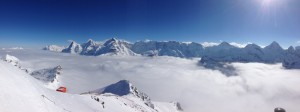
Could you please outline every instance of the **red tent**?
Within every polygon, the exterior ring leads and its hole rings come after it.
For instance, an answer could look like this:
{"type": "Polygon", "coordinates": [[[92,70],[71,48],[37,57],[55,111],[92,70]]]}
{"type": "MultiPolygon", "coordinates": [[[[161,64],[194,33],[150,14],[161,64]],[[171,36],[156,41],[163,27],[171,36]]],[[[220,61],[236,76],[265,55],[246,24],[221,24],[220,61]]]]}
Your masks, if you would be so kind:
{"type": "Polygon", "coordinates": [[[57,91],[61,92],[66,93],[67,89],[66,87],[60,87],[55,91],[57,91]]]}

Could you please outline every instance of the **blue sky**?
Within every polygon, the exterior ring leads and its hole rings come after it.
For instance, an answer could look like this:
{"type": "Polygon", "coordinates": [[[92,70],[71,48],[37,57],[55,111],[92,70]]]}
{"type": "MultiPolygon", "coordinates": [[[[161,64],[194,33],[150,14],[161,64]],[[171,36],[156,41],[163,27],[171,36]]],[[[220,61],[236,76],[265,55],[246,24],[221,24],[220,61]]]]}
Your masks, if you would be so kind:
{"type": "Polygon", "coordinates": [[[300,45],[297,41],[300,41],[300,0],[81,0],[42,0],[30,1],[5,0],[0,2],[0,47],[19,46],[44,46],[48,44],[53,44],[66,45],[68,40],[74,40],[80,42],[84,42],[90,38],[96,40],[102,40],[113,37],[124,39],[132,42],[146,39],[162,41],[169,40],[203,42],[216,42],[223,41],[243,43],[251,42],[263,45],[267,45],[273,41],[279,42],[282,46],[286,47],[290,45],[300,45]]]}

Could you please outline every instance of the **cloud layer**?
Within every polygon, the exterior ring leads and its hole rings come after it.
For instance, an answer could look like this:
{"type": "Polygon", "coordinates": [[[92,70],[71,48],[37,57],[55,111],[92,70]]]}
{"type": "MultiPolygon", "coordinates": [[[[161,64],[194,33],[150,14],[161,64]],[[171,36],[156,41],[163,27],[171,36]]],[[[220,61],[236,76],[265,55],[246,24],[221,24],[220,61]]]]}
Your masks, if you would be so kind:
{"type": "MultiPolygon", "coordinates": [[[[28,68],[37,69],[52,67],[59,65],[63,66],[61,84],[68,87],[71,93],[80,93],[96,89],[123,79],[129,80],[142,91],[146,93],[155,101],[172,101],[176,100],[181,103],[186,112],[206,111],[207,112],[251,112],[255,111],[262,112],[273,112],[274,107],[283,107],[289,112],[298,112],[300,108],[297,104],[300,104],[300,88],[297,86],[300,85],[300,70],[286,70],[282,68],[280,64],[244,63],[236,63],[228,64],[235,68],[235,72],[239,75],[228,77],[217,70],[206,69],[197,65],[199,59],[186,59],[170,57],[157,57],[153,58],[145,57],[116,57],[102,56],[96,57],[82,56],[60,53],[54,53],[42,51],[17,51],[15,50],[8,53],[17,57],[21,60],[21,65],[28,68]]],[[[7,51],[0,51],[0,56],[6,55],[7,51]]]]}

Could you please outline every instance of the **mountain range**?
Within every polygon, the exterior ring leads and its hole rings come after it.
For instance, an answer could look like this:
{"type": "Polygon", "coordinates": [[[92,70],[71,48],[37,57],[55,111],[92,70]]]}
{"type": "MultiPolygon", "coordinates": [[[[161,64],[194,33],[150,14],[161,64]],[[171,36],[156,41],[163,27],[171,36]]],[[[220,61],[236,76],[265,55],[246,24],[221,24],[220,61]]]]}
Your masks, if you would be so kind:
{"type": "Polygon", "coordinates": [[[51,45],[44,48],[44,50],[48,50],[58,52],[78,54],[91,56],[106,55],[127,55],[134,56],[138,55],[149,56],[171,56],[184,58],[205,57],[209,58],[202,58],[205,60],[201,60],[200,63],[209,62],[213,61],[205,59],[212,59],[217,62],[252,62],[273,63],[277,63],[282,62],[284,68],[300,68],[300,46],[294,47],[290,46],[289,49],[283,49],[278,43],[274,41],[269,45],[263,48],[255,44],[249,44],[242,48],[232,45],[227,42],[223,42],[216,46],[204,47],[202,44],[194,42],[186,43],[187,42],[167,41],[162,42],[158,41],[139,41],[134,43],[130,43],[123,40],[119,40],[115,38],[111,38],[102,42],[96,42],[90,39],[85,43],[79,44],[74,41],[67,47],[64,48],[59,46],[51,45]]]}

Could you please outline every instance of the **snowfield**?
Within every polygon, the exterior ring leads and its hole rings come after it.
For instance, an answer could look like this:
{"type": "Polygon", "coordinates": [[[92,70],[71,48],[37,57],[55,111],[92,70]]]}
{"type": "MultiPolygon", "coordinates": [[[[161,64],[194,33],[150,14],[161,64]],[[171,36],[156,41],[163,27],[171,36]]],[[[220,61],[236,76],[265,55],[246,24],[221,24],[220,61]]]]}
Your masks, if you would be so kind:
{"type": "Polygon", "coordinates": [[[151,108],[146,105],[142,100],[138,98],[133,95],[129,94],[125,96],[120,96],[108,93],[96,95],[92,95],[88,94],[84,95],[64,93],[61,93],[45,88],[42,83],[32,77],[25,72],[18,68],[10,65],[4,61],[0,61],[0,66],[1,70],[0,75],[0,90],[2,91],[0,97],[0,104],[1,112],[96,112],[94,111],[103,112],[179,112],[176,107],[176,105],[169,107],[172,103],[161,103],[159,102],[151,108]],[[159,109],[164,106],[169,106],[166,111],[166,108],[159,109]]]}
{"type": "Polygon", "coordinates": [[[281,66],[281,63],[274,64],[252,63],[227,63],[226,65],[235,68],[230,71],[238,75],[229,76],[218,70],[208,69],[198,64],[200,59],[187,59],[164,56],[153,57],[133,56],[83,56],[78,54],[58,53],[34,49],[12,50],[5,49],[0,51],[1,57],[7,54],[19,58],[19,65],[32,71],[41,70],[47,68],[52,68],[60,65],[62,69],[60,73],[59,84],[68,88],[68,93],[59,93],[45,87],[43,83],[16,67],[3,61],[0,61],[0,87],[1,91],[0,96],[0,107],[1,111],[8,112],[31,111],[29,112],[58,112],[62,111],[81,112],[92,112],[96,111],[105,112],[137,112],[143,110],[165,112],[173,112],[177,110],[174,102],[178,101],[185,112],[194,112],[198,111],[213,112],[251,112],[255,111],[266,112],[272,112],[275,107],[283,107],[289,112],[299,112],[300,96],[300,88],[296,85],[300,85],[300,69],[286,69],[281,66]],[[138,98],[130,96],[119,96],[112,94],[107,94],[95,95],[89,94],[79,95],[82,93],[92,91],[120,81],[121,80],[128,80],[140,90],[147,94],[155,106],[153,110],[147,106],[138,98]],[[96,101],[97,97],[100,101],[96,101]],[[104,109],[102,102],[104,102],[104,109]]]}

